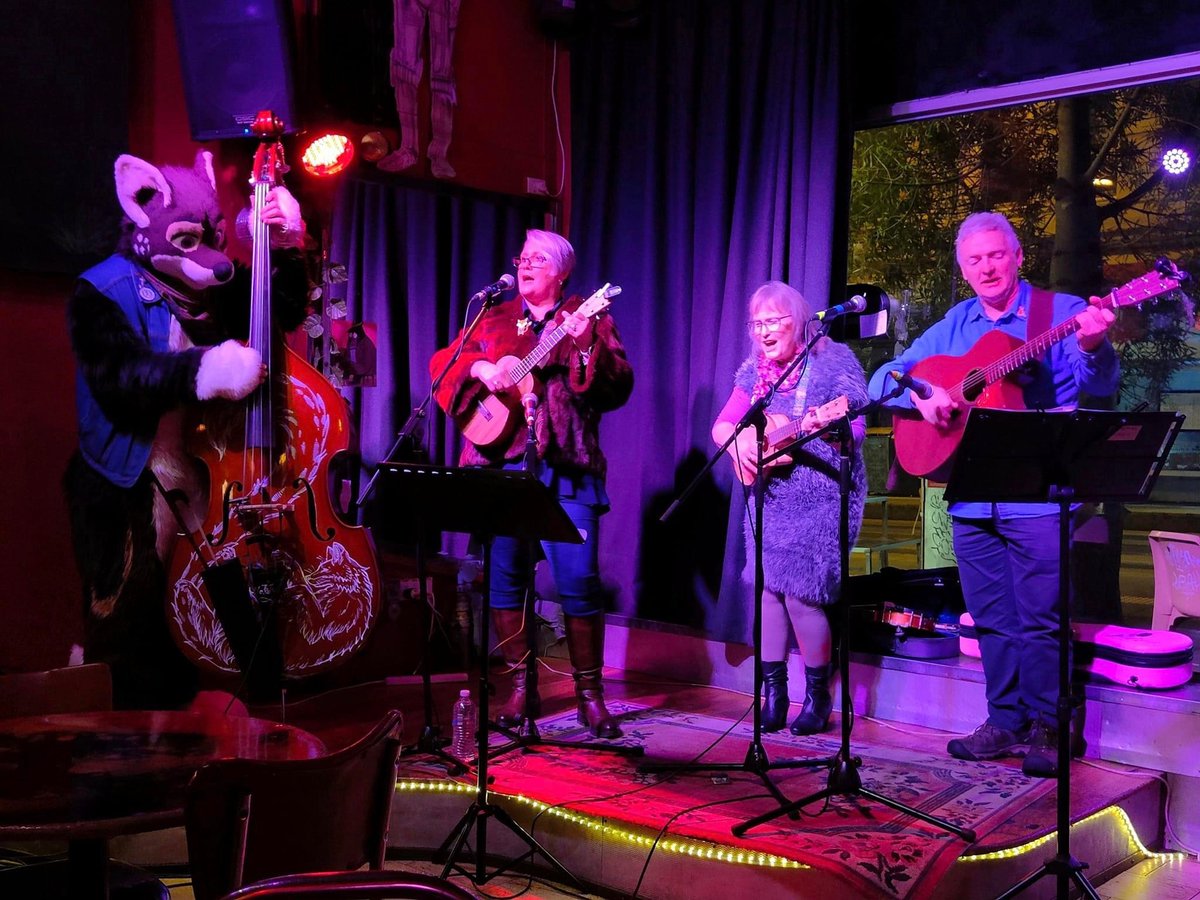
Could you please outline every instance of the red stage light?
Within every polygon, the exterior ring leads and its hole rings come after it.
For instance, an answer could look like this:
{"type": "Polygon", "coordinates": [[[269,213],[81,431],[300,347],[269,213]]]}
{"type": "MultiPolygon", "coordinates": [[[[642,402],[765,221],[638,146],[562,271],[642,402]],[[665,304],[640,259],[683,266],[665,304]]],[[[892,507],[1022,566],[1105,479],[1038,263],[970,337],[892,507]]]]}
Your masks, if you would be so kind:
{"type": "Polygon", "coordinates": [[[338,133],[326,133],[314,139],[304,150],[301,157],[301,163],[306,172],[317,177],[326,177],[338,174],[347,168],[354,157],[355,151],[353,143],[348,136],[338,133]]]}

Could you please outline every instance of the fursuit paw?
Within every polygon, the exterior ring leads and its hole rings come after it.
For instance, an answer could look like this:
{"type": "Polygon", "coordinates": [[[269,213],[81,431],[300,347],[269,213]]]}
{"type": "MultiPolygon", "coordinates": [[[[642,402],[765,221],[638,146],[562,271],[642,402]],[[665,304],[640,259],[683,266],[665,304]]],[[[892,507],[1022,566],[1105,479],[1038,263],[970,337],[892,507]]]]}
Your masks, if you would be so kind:
{"type": "Polygon", "coordinates": [[[196,379],[196,395],[199,400],[209,400],[217,397],[233,400],[243,399],[261,383],[265,375],[263,362],[258,351],[247,347],[234,340],[228,340],[206,352],[202,357],[196,379]]]}

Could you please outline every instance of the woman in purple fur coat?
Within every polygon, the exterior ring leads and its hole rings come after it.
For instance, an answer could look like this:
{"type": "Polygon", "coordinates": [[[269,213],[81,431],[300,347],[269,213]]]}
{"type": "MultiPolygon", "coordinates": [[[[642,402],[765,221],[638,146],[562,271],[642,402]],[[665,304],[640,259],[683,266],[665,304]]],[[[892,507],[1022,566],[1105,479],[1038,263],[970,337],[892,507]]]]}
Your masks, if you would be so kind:
{"type": "MultiPolygon", "coordinates": [[[[761,725],[767,732],[782,730],[788,710],[786,649],[790,627],[805,663],[806,689],[803,707],[789,727],[793,734],[810,734],[826,730],[832,706],[829,684],[831,672],[831,630],[823,607],[838,600],[840,568],[839,525],[839,453],[837,444],[816,439],[772,463],[766,474],[763,521],[764,582],[761,639],[764,683],[761,725]]],[[[733,391],[712,428],[712,438],[723,445],[753,402],[765,395],[819,326],[812,318],[812,310],[799,291],[774,280],[759,287],[750,298],[748,327],[754,348],[735,374],[733,391]]],[[[865,374],[850,349],[822,336],[804,361],[795,368],[767,405],[768,415],[802,420],[801,434],[811,433],[825,423],[821,407],[845,396],[851,408],[861,407],[867,400],[865,374]]],[[[859,417],[852,421],[853,450],[849,540],[853,543],[859,530],[867,486],[861,447],[866,424],[859,417]]],[[[757,463],[754,428],[744,430],[728,449],[743,485],[753,481],[757,463]]],[[[752,584],[754,572],[754,533],[751,510],[744,523],[748,563],[743,577],[752,584]]]]}
{"type": "MultiPolygon", "coordinates": [[[[610,508],[605,486],[607,462],[600,448],[599,427],[602,414],[622,406],[632,393],[633,373],[612,318],[605,314],[590,318],[577,312],[582,298],[564,294],[563,287],[575,265],[572,244],[553,232],[529,229],[522,252],[515,260],[519,297],[491,308],[459,353],[437,391],[439,405],[458,421],[489,393],[512,389],[511,359],[522,360],[544,339],[561,329],[565,334],[533,372],[537,403],[532,415],[539,478],[551,488],[585,540],[581,545],[543,541],[541,548],[550,565],[565,616],[567,645],[574,673],[579,721],[599,738],[616,738],[622,732],[604,704],[601,680],[605,619],[598,567],[599,518],[610,508]]],[[[501,725],[512,728],[523,726],[527,709],[534,718],[540,713],[535,666],[526,671],[525,617],[531,606],[524,600],[530,572],[526,543],[513,538],[496,538],[491,545],[489,580],[493,622],[505,658],[512,672],[512,693],[496,717],[501,725]]],[[[528,432],[517,409],[515,427],[484,446],[466,443],[459,464],[522,469],[528,432]]],[[[459,348],[459,338],[430,361],[435,376],[459,348]]]]}

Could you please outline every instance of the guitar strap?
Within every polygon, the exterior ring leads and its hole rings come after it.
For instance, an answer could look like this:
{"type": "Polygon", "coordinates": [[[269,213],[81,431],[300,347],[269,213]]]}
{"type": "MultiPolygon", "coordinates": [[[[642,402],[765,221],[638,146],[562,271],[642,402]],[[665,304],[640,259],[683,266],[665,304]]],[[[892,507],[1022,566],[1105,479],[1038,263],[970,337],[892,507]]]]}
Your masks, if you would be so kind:
{"type": "Polygon", "coordinates": [[[1052,325],[1053,303],[1054,292],[1046,289],[1031,285],[1031,292],[1027,323],[1026,342],[1042,334],[1050,329],[1052,325]]]}

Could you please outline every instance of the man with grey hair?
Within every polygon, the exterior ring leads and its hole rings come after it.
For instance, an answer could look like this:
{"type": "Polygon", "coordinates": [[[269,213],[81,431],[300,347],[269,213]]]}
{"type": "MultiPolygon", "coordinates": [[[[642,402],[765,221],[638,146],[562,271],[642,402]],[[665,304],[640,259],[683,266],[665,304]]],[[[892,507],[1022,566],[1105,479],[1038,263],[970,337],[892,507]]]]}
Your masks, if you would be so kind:
{"type": "MultiPolygon", "coordinates": [[[[1059,589],[1058,505],[958,502],[949,507],[963,593],[977,630],[986,683],[989,718],[970,735],[950,741],[946,750],[954,757],[972,760],[1024,755],[1023,771],[1028,775],[1049,778],[1057,774],[1057,736],[1059,589]]],[[[1119,374],[1117,357],[1106,335],[1114,313],[1075,296],[1035,288],[1018,275],[1024,252],[1008,218],[995,212],[976,212],[962,221],[956,241],[957,265],[977,295],[954,306],[897,358],[872,375],[868,394],[878,399],[894,384],[890,373],[906,374],[917,362],[934,355],[963,356],[984,336],[997,329],[1023,342],[1073,317],[1078,329],[1015,373],[1027,409],[1075,407],[1082,392],[1099,398],[1116,393],[1119,374]]],[[[935,384],[926,399],[909,390],[888,405],[915,410],[929,425],[944,429],[966,410],[942,385],[935,384]]]]}

